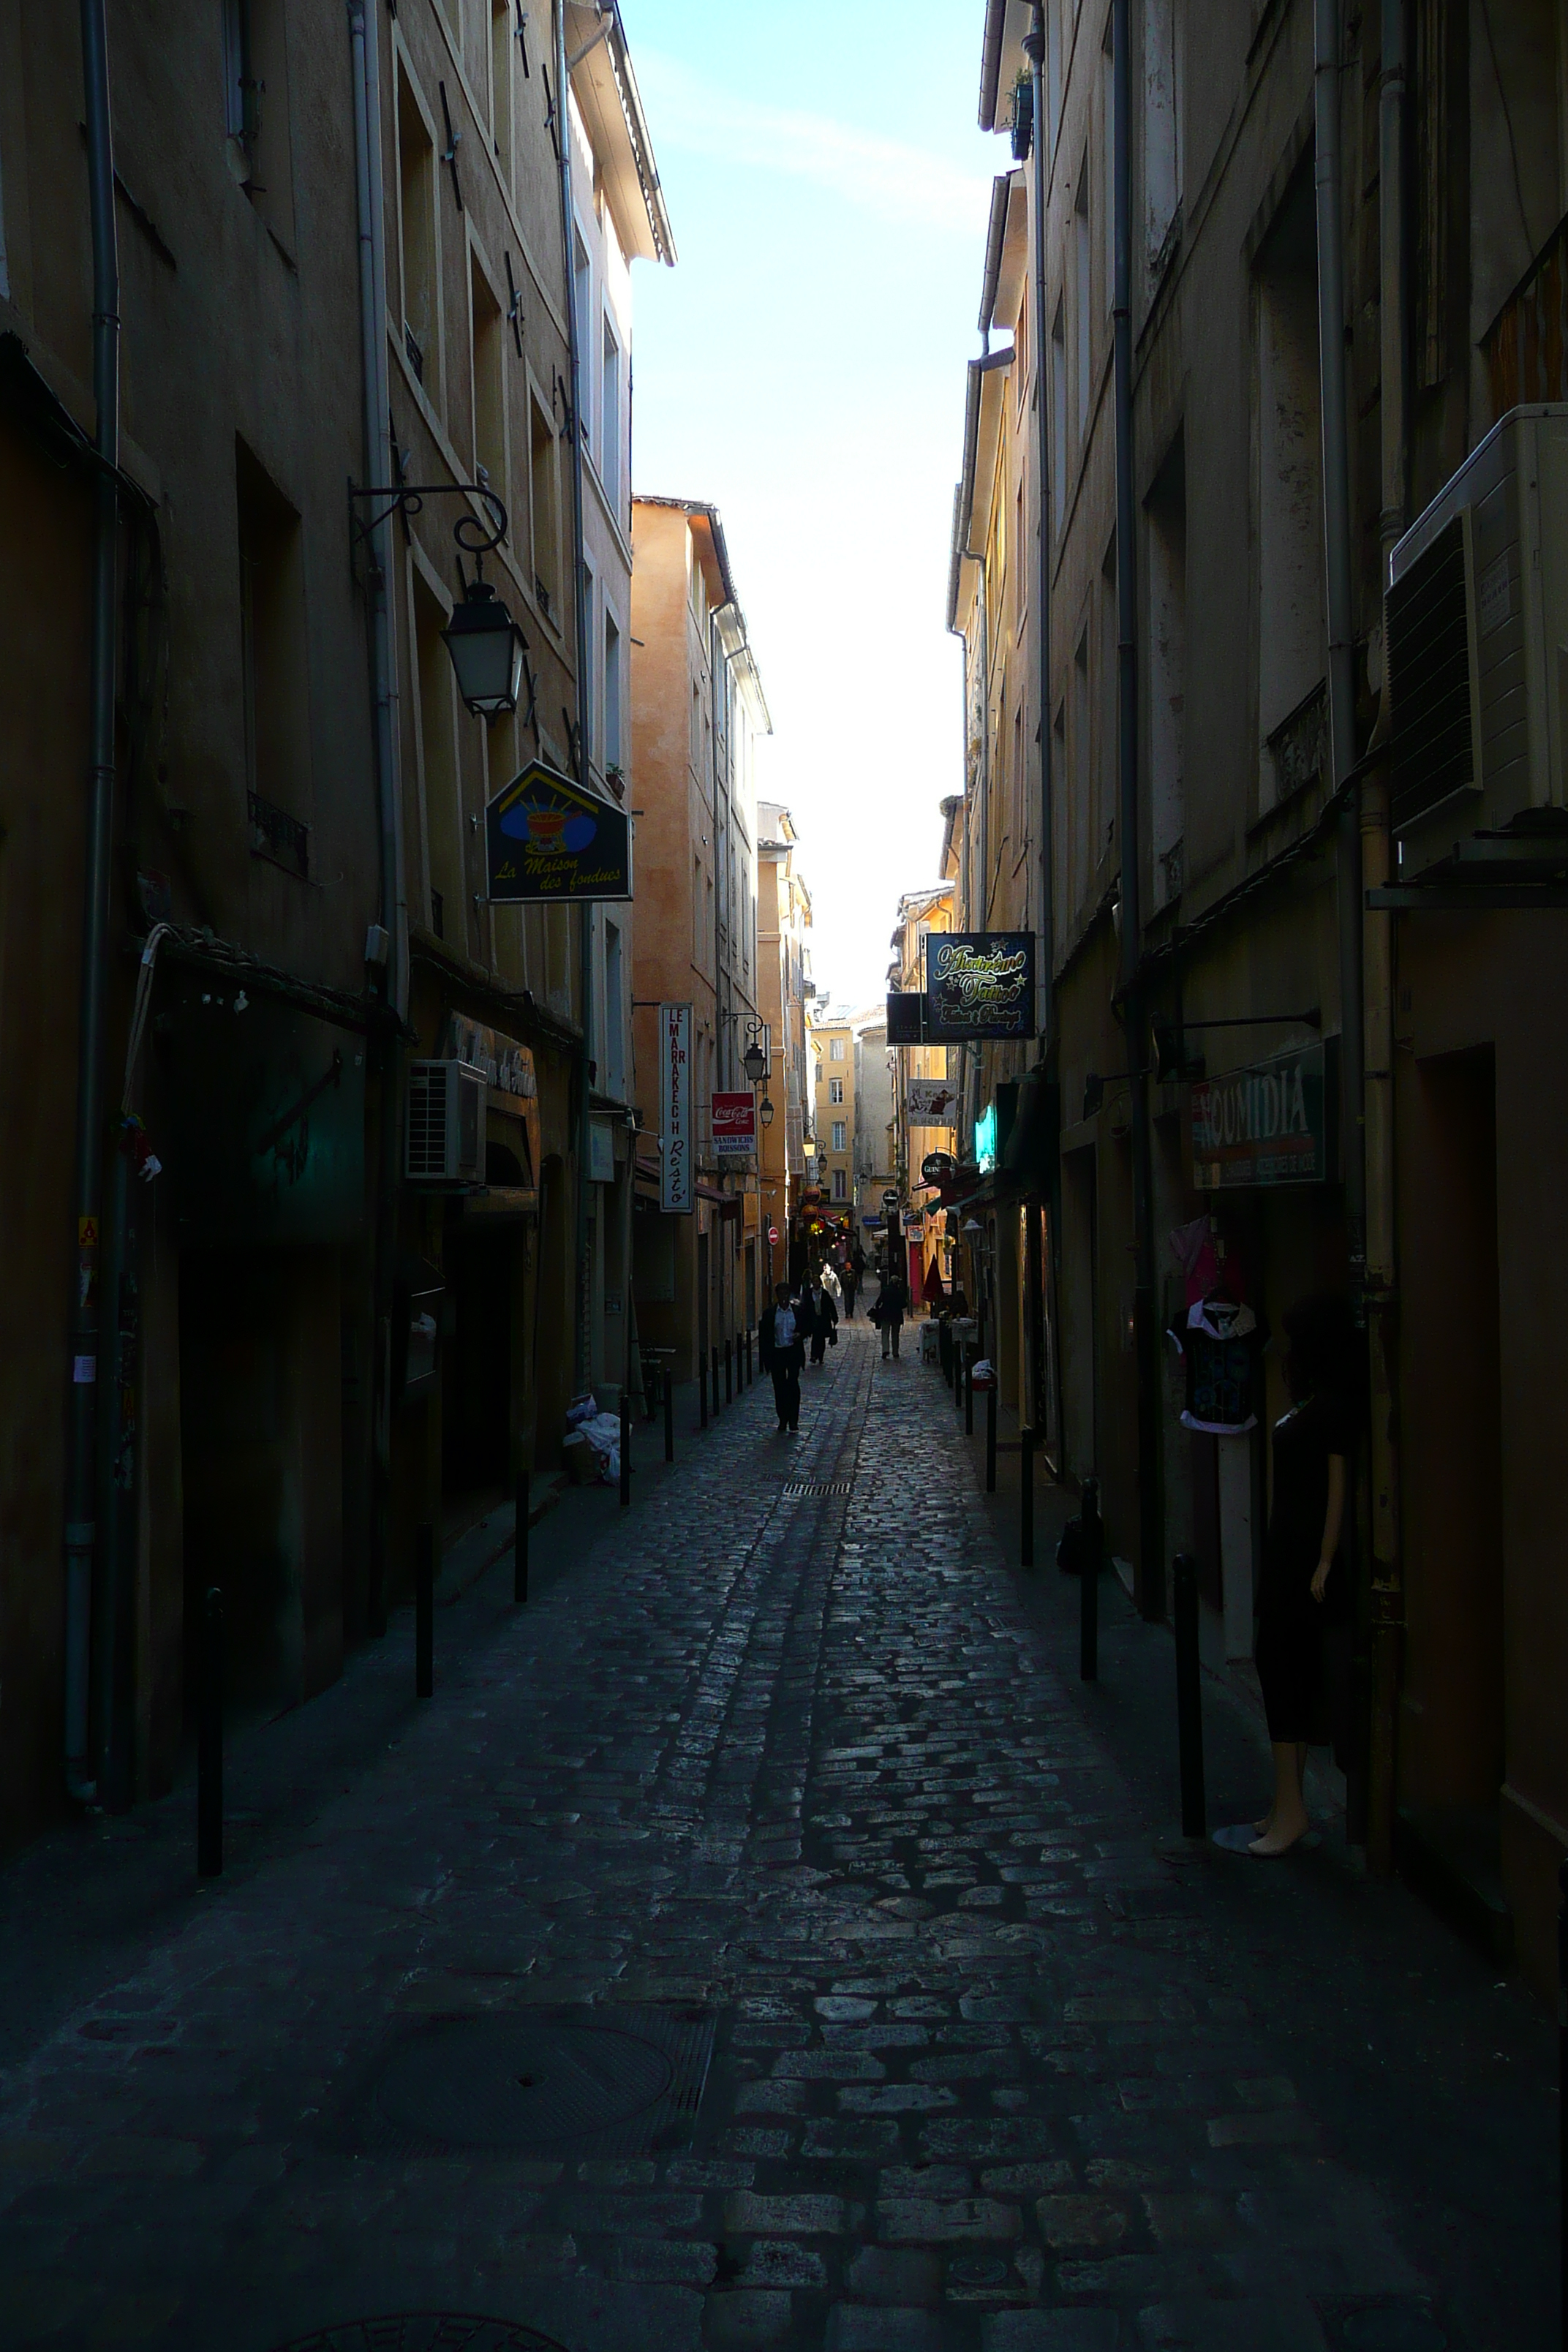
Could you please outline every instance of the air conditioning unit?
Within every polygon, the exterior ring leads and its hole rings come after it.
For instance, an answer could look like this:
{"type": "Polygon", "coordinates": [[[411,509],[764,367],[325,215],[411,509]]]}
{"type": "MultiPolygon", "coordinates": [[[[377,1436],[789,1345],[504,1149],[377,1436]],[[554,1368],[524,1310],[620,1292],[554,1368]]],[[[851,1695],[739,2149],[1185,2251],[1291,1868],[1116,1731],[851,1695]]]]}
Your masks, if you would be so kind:
{"type": "Polygon", "coordinates": [[[409,1065],[405,1137],[405,1178],[414,1183],[469,1184],[482,1182],[484,1174],[486,1080],[482,1070],[453,1059],[416,1060],[409,1065]]]}
{"type": "Polygon", "coordinates": [[[1568,832],[1568,796],[1564,790],[1564,726],[1568,719],[1568,404],[1518,407],[1500,421],[1393,551],[1385,609],[1385,637],[1394,724],[1392,814],[1402,883],[1436,875],[1527,878],[1524,870],[1568,832]]]}

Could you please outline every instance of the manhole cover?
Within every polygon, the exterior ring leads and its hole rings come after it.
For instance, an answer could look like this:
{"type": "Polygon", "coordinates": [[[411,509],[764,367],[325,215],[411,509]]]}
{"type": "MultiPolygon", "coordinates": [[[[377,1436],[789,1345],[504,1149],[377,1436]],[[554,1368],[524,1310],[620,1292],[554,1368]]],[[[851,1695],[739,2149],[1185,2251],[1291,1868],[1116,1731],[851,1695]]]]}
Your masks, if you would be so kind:
{"type": "Polygon", "coordinates": [[[789,1482],[782,1487],[784,1499],[796,1499],[809,1497],[848,1496],[851,1490],[851,1481],[847,1479],[789,1482]]]}
{"type": "Polygon", "coordinates": [[[295,2340],[279,2352],[563,2352],[557,2342],[521,2324],[462,2314],[417,2313],[378,2316],[336,2326],[295,2340]]]}
{"type": "Polygon", "coordinates": [[[627,2009],[437,2019],[399,2042],[379,2066],[363,2115],[363,2140],[378,2150],[413,2154],[455,2147],[605,2156],[637,2155],[689,2137],[710,2057],[713,2028],[707,2012],[627,2009]]]}

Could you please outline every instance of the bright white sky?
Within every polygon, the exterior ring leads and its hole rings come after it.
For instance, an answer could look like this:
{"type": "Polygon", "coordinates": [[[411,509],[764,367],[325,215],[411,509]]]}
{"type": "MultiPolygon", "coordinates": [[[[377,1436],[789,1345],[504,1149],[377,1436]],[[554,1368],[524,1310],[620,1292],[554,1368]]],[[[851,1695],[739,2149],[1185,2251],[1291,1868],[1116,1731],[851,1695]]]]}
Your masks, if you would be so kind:
{"type": "Polygon", "coordinates": [[[952,489],[960,467],[965,362],[980,350],[976,324],[991,177],[1010,163],[1006,142],[974,127],[984,11],[979,0],[623,0],[623,14],[680,258],[673,272],[639,263],[635,273],[634,480],[638,490],[717,502],[775,728],[763,752],[760,791],[792,809],[814,907],[813,967],[820,993],[869,1003],[882,995],[898,894],[936,878],[941,800],[962,783],[961,647],[944,627],[952,489]]]}

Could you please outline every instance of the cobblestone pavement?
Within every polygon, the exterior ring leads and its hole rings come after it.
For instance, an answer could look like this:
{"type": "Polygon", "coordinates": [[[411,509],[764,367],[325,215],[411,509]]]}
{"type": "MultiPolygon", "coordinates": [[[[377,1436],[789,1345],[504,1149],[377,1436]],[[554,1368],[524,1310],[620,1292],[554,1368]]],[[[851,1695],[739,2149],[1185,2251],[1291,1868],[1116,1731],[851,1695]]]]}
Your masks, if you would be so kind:
{"type": "MultiPolygon", "coordinates": [[[[240,1744],[234,1780],[255,1797],[225,1880],[201,1892],[189,1876],[188,1792],[123,1836],[64,1839],[13,1865],[0,1890],[0,2345],[268,2348],[367,2315],[448,2309],[525,2321],[573,2352],[789,2345],[852,2352],[1514,2352],[1554,2340],[1552,2139],[1545,2021],[1395,1889],[1369,1889],[1327,1853],[1266,1869],[1183,1846],[1151,1759],[1166,1639],[1108,1601],[1101,1689],[1082,1692],[1058,1580],[1012,1572],[938,1376],[912,1360],[885,1368],[854,1324],[807,1391],[799,1440],[775,1438],[766,1387],[749,1391],[624,1514],[565,1506],[530,1608],[509,1608],[510,1562],[440,1620],[437,1700],[415,1706],[405,1622],[315,1706],[240,1744]],[[515,2140],[564,2065],[582,2106],[611,2118],[585,2155],[515,2140]],[[678,2097],[616,2124],[674,2064],[678,2097]],[[89,1932],[74,1921],[73,1873],[100,1909],[89,1932]]],[[[1212,1754],[1236,1748],[1245,1780],[1257,1743],[1222,1725],[1212,1754]]]]}

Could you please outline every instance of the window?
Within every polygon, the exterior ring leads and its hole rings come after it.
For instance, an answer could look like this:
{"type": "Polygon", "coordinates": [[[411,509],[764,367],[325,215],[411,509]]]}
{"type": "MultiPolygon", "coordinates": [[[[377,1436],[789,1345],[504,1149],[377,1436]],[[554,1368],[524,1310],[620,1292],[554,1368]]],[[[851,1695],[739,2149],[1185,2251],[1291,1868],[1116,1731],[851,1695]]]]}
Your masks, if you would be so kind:
{"type": "Polygon", "coordinates": [[[226,130],[235,174],[260,215],[286,246],[293,245],[291,159],[287,111],[288,75],[283,0],[222,0],[226,130]]]}
{"type": "Polygon", "coordinates": [[[304,575],[300,517],[242,442],[236,446],[242,682],[248,818],[255,852],[304,879],[309,874],[309,833],[300,813],[310,806],[310,744],[304,575]]]}
{"type": "Polygon", "coordinates": [[[418,101],[405,76],[400,72],[397,84],[400,258],[404,348],[411,369],[434,399],[437,394],[438,357],[436,344],[437,308],[437,273],[435,152],[418,101]]]}
{"type": "Polygon", "coordinates": [[[1310,163],[1298,173],[1260,257],[1258,276],[1256,372],[1258,478],[1259,814],[1322,764],[1322,686],[1327,666],[1313,184],[1310,163]]]}
{"type": "Polygon", "coordinates": [[[620,768],[623,759],[623,656],[621,633],[613,616],[606,611],[605,618],[604,685],[604,758],[605,768],[620,768]]]}
{"type": "Polygon", "coordinates": [[[1182,194],[1181,81],[1178,42],[1180,12],[1175,0],[1146,0],[1143,14],[1144,58],[1143,62],[1145,238],[1151,269],[1163,251],[1178,211],[1182,194]]]}
{"type": "Polygon", "coordinates": [[[621,352],[607,317],[604,328],[601,392],[600,473],[606,501],[617,522],[621,520],[621,352]]]}
{"type": "Polygon", "coordinates": [[[605,1002],[606,1092],[618,1100],[626,1099],[624,998],[625,973],[621,928],[606,918],[605,928],[605,1002]]]}
{"type": "Polygon", "coordinates": [[[1052,498],[1054,531],[1059,539],[1064,528],[1067,499],[1067,434],[1068,414],[1065,311],[1063,302],[1058,299],[1052,330],[1051,344],[1052,452],[1052,498]]]}
{"type": "Polygon", "coordinates": [[[1072,670],[1072,753],[1071,822],[1073,839],[1072,877],[1076,903],[1080,903],[1090,884],[1094,864],[1094,851],[1090,842],[1091,747],[1089,631],[1085,627],[1075,651],[1072,670]]]}
{"type": "Polygon", "coordinates": [[[1092,384],[1092,335],[1091,252],[1088,147],[1080,163],[1074,217],[1075,321],[1077,391],[1077,430],[1080,447],[1088,431],[1092,384]]]}
{"type": "Polygon", "coordinates": [[[512,131],[511,57],[515,26],[511,0],[490,0],[490,106],[492,143],[503,184],[510,186],[511,175],[512,131]]]}
{"type": "Polygon", "coordinates": [[[831,1149],[836,1152],[843,1152],[847,1148],[847,1122],[843,1119],[831,1121],[831,1149]]]}
{"type": "Polygon", "coordinates": [[[1108,20],[1101,55],[1102,152],[1102,215],[1101,234],[1104,311],[1111,313],[1115,299],[1115,237],[1116,186],[1114,124],[1115,107],[1111,25],[1108,20]]]}
{"type": "Polygon", "coordinates": [[[703,898],[703,877],[700,858],[694,856],[692,863],[692,929],[691,959],[694,966],[701,969],[703,961],[703,941],[701,929],[701,917],[703,898]]]}
{"type": "Polygon", "coordinates": [[[547,615],[554,618],[559,562],[559,522],[557,445],[552,425],[537,398],[531,394],[530,478],[532,566],[538,602],[547,615]]]}
{"type": "Polygon", "coordinates": [[[574,231],[574,278],[573,294],[575,311],[574,323],[578,339],[579,364],[583,377],[581,391],[587,415],[592,416],[591,388],[592,346],[590,336],[592,311],[592,270],[588,253],[580,235],[574,231]]]}
{"type": "Polygon", "coordinates": [[[584,564],[584,608],[587,616],[586,644],[583,649],[583,658],[580,701],[583,739],[581,750],[584,764],[596,755],[597,731],[595,704],[595,685],[592,665],[594,644],[595,577],[590,567],[584,564]]]}
{"type": "Polygon", "coordinates": [[[1099,741],[1095,781],[1097,795],[1092,857],[1095,862],[1107,853],[1114,837],[1120,758],[1119,641],[1118,556],[1116,539],[1113,534],[1101,567],[1100,602],[1099,696],[1099,741]]]}
{"type": "Polygon", "coordinates": [[[464,947],[468,944],[463,908],[460,792],[456,734],[455,684],[450,659],[441,637],[447,615],[417,565],[412,572],[412,609],[422,812],[432,926],[437,935],[464,947]]]}
{"type": "Polygon", "coordinates": [[[833,1170],[833,1198],[836,1202],[844,1202],[847,1198],[847,1172],[842,1166],[833,1170]]]}
{"type": "Polygon", "coordinates": [[[829,1040],[829,1059],[834,1062],[843,1063],[846,1058],[846,1040],[841,1036],[835,1036],[829,1040]]]}
{"type": "Polygon", "coordinates": [[[1053,162],[1060,124],[1062,90],[1062,47],[1061,0],[1047,0],[1047,68],[1049,137],[1047,156],[1047,166],[1053,162]]]}
{"type": "Polygon", "coordinates": [[[844,1100],[844,1082],[842,1078],[834,1077],[829,1080],[829,1100],[831,1105],[841,1105],[844,1100]]]}
{"type": "Polygon", "coordinates": [[[689,747],[690,766],[700,773],[702,722],[700,687],[694,682],[692,686],[689,747]]]}
{"type": "Polygon", "coordinates": [[[1184,439],[1181,435],[1163,467],[1148,502],[1151,845],[1153,863],[1153,902],[1157,908],[1180,896],[1184,884],[1184,786],[1185,554],[1184,439]]]}
{"type": "Polygon", "coordinates": [[[494,490],[503,502],[508,499],[501,310],[476,259],[470,258],[473,419],[472,423],[476,478],[494,490]]]}

